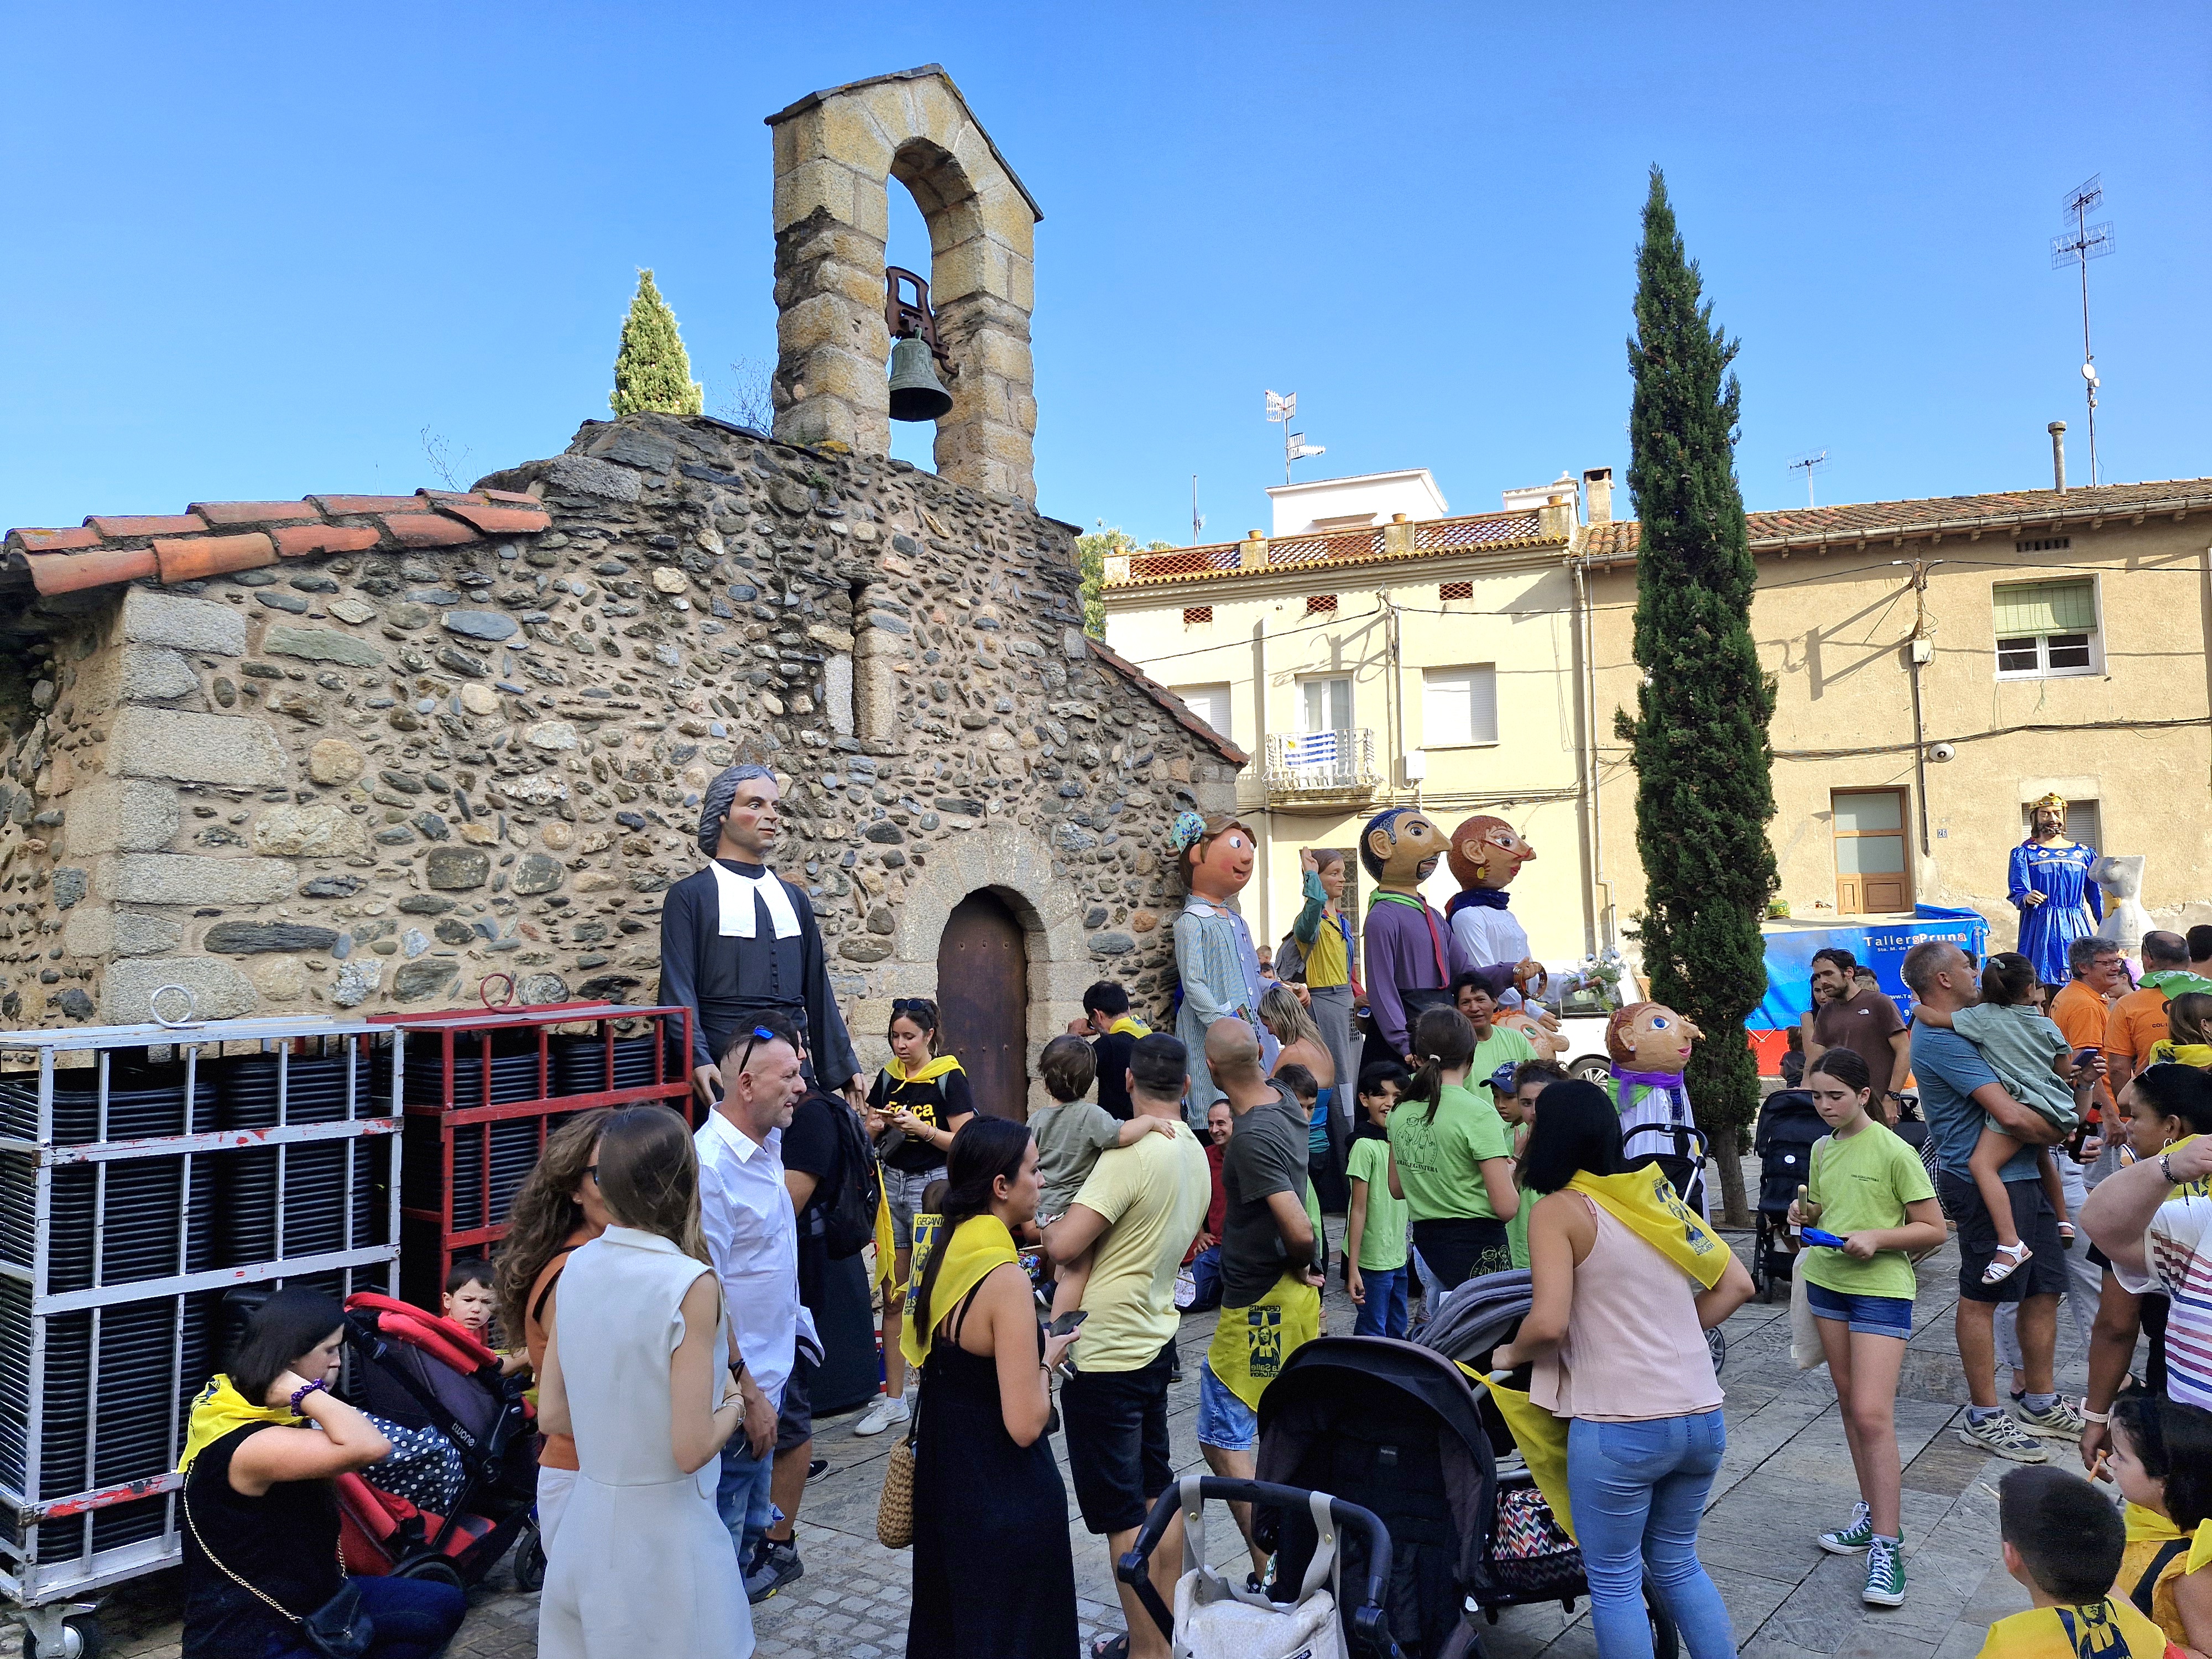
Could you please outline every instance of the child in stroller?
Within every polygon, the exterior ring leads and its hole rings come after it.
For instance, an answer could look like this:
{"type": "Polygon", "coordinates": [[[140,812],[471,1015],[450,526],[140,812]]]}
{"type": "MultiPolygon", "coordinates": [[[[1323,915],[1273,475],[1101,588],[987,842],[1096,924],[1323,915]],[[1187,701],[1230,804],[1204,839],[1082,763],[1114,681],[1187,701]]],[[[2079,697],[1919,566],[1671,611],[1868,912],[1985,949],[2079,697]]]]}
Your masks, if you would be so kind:
{"type": "Polygon", "coordinates": [[[341,1547],[350,1572],[442,1577],[462,1586],[478,1581],[520,1537],[518,1582],[542,1574],[542,1551],[534,1549],[535,1433],[520,1381],[502,1374],[501,1357],[458,1324],[386,1297],[362,1291],[346,1301],[348,1341],[361,1362],[354,1372],[354,1391],[363,1410],[425,1443],[432,1434],[445,1440],[452,1456],[426,1479],[427,1461],[410,1463],[396,1480],[377,1467],[337,1482],[342,1518],[341,1547]]]}

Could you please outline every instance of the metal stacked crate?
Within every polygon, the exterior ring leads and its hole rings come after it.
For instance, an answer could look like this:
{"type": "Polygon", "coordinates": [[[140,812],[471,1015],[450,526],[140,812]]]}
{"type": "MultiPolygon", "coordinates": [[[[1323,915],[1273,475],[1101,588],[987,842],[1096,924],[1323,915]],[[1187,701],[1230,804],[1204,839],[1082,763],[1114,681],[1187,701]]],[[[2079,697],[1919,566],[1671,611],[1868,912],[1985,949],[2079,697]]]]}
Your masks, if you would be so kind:
{"type": "Polygon", "coordinates": [[[191,1402],[213,1368],[223,1294],[240,1285],[308,1283],[341,1298],[356,1289],[391,1290],[396,1276],[398,1121],[390,1098],[372,1097],[370,1045],[385,1034],[370,1024],[298,1018],[0,1033],[0,1585],[43,1652],[64,1653],[93,1639],[80,1595],[176,1561],[181,1553],[172,1490],[191,1402]]]}
{"type": "Polygon", "coordinates": [[[401,1202],[402,1295],[418,1305],[435,1311],[446,1274],[456,1260],[490,1256],[505,1235],[511,1204],[551,1132],[579,1110],[659,1102],[698,1121],[681,1057],[690,1052],[691,1012],[682,1006],[641,1007],[588,1002],[516,1008],[378,1016],[378,1023],[410,1033],[398,1093],[406,1118],[401,1202]]]}

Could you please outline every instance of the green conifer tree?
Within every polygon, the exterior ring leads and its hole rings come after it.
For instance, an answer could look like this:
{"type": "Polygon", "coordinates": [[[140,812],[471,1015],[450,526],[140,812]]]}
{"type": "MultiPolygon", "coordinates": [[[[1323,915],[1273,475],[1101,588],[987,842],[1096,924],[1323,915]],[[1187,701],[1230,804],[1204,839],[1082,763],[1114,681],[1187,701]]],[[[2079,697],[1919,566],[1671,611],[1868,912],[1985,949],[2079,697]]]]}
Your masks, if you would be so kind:
{"type": "Polygon", "coordinates": [[[638,287],[622,330],[610,406],[617,416],[647,411],[695,416],[702,411],[702,386],[691,380],[688,356],[681,340],[676,318],[657,289],[651,269],[640,270],[638,287]]]}
{"type": "Polygon", "coordinates": [[[1776,690],[1759,661],[1748,613],[1756,576],[1733,459],[1741,392],[1730,366],[1739,347],[1712,324],[1696,263],[1687,259],[1659,168],[1654,167],[1644,218],[1629,362],[1633,378],[1629,482],[1641,527],[1633,656],[1644,673],[1635,717],[1615,713],[1638,776],[1636,837],[1647,884],[1638,929],[1652,998],[1686,1013],[1705,1031],[1685,1079],[1700,1123],[1722,1152],[1723,1198],[1730,1218],[1744,1217],[1742,1175],[1729,1152],[1759,1105],[1757,1066],[1745,1040],[1744,1020],[1766,993],[1760,922],[1778,878],[1766,826],[1774,811],[1768,730],[1776,690]]]}

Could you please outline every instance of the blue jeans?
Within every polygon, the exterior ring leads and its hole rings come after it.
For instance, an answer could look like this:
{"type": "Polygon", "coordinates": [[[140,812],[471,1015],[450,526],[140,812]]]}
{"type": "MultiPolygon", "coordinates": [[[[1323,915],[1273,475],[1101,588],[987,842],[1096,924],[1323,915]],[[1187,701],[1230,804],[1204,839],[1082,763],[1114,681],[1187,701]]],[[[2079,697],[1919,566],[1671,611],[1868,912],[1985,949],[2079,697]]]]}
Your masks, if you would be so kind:
{"type": "Polygon", "coordinates": [[[1717,1408],[1701,1413],[1634,1422],[1572,1421],[1568,1437],[1568,1478],[1574,1518],[1590,1594],[1592,1625],[1601,1659],[1649,1659],[1654,1646],[1641,1593],[1645,1569],[1676,1624],[1691,1659],[1734,1659],[1736,1652],[1726,1607],[1696,1554],[1696,1537],[1703,1506],[1725,1449],[1723,1414],[1717,1408]]]}
{"type": "Polygon", "coordinates": [[[1396,1269],[1377,1270],[1361,1268],[1364,1300],[1358,1310],[1352,1334],[1404,1338],[1408,1328],[1407,1278],[1410,1269],[1403,1266],[1396,1269]]]}
{"type": "MultiPolygon", "coordinates": [[[[368,1659],[432,1659],[443,1652],[466,1612],[465,1595],[453,1585],[431,1581],[379,1577],[357,1577],[350,1580],[358,1589],[375,1632],[368,1659]]],[[[315,1659],[316,1650],[295,1642],[289,1634],[273,1640],[264,1659],[315,1659]]]]}
{"type": "Polygon", "coordinates": [[[776,1513],[770,1497],[774,1456],[755,1458],[741,1427],[723,1447],[716,1498],[717,1513],[732,1536],[740,1571],[747,1571],[776,1513]]]}
{"type": "Polygon", "coordinates": [[[1190,1263],[1196,1294],[1191,1308],[1185,1311],[1200,1311],[1217,1308],[1220,1305],[1221,1291],[1220,1248],[1217,1245],[1198,1254],[1190,1263]]]}
{"type": "Polygon", "coordinates": [[[1229,1451],[1256,1452],[1259,1438],[1255,1413],[1213,1374],[1208,1361],[1201,1361],[1196,1431],[1200,1444],[1229,1451]]]}

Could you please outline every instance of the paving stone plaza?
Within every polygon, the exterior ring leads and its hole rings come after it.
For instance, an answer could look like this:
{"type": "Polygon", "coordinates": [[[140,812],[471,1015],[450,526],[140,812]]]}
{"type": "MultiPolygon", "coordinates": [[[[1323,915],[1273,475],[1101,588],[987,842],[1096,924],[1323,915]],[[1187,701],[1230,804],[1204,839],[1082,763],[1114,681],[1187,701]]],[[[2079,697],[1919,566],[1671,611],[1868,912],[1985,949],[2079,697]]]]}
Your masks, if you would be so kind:
{"type": "MultiPolygon", "coordinates": [[[[1956,1249],[1950,1244],[1919,1264],[1916,1328],[1896,1408],[1903,1482],[1908,1601],[1893,1611],[1862,1604],[1863,1560],[1822,1554],[1814,1534],[1848,1519],[1856,1496],[1844,1433],[1826,1370],[1798,1373],[1789,1360],[1787,1306],[1748,1303],[1725,1326],[1728,1451],[1700,1534],[1699,1552],[1728,1603],[1743,1659],[1969,1659],[1981,1646],[1989,1622],[2028,1606],[1998,1559],[1995,1484],[2009,1465],[1962,1445],[1953,1433],[1966,1401],[1952,1333],[1956,1249]]],[[[806,1576],[754,1612],[761,1659],[871,1659],[904,1652],[908,1555],[878,1546],[873,1526],[884,1461],[894,1437],[852,1437],[850,1416],[820,1425],[815,1449],[832,1468],[810,1486],[798,1531],[806,1576]]],[[[505,1564],[477,1591],[451,1654],[477,1659],[524,1659],[536,1653],[537,1597],[517,1592],[505,1564]]],[[[179,1653],[178,1575],[165,1574],[122,1589],[103,1613],[114,1656],[173,1659],[179,1653]]],[[[1492,1659],[1584,1659],[1596,1650],[1580,1605],[1572,1617],[1554,1607],[1512,1609],[1483,1636],[1492,1659]]],[[[1194,1433],[1198,1364],[1214,1324],[1211,1313],[1186,1318],[1180,1340],[1186,1376],[1170,1393],[1170,1426],[1177,1471],[1203,1471],[1194,1433]]],[[[1121,1628],[1102,1543],[1085,1532],[1070,1503],[1070,1527],[1085,1637],[1121,1628]]],[[[2078,1396],[2086,1377],[2071,1320],[2061,1312],[2058,1375],[2061,1389],[2078,1396]]],[[[1352,1313],[1340,1285],[1331,1285],[1326,1309],[1331,1330],[1349,1331],[1352,1313]]],[[[0,1656],[21,1654],[20,1632],[0,1639],[0,1656]]],[[[2073,1460],[2072,1443],[2052,1441],[2053,1459],[2073,1460]]]]}

